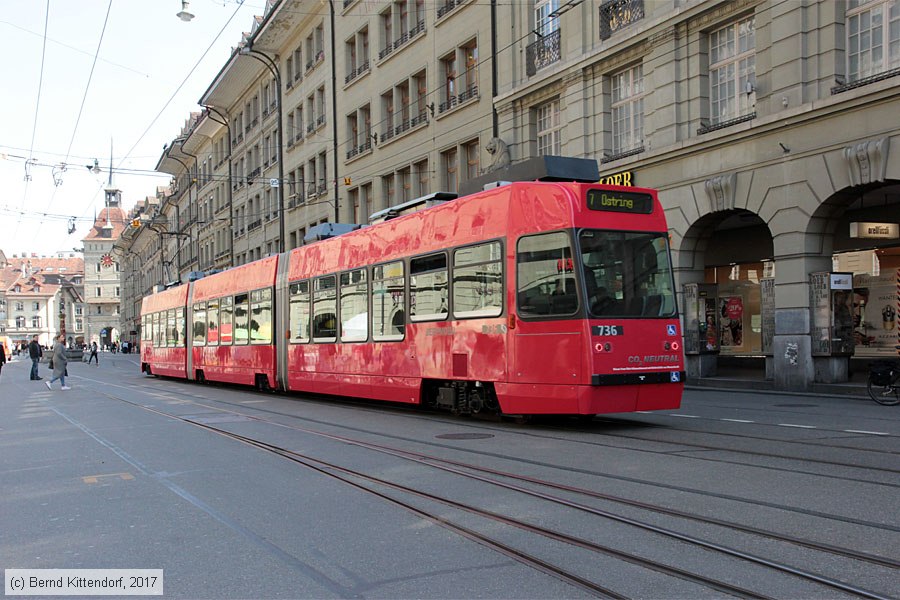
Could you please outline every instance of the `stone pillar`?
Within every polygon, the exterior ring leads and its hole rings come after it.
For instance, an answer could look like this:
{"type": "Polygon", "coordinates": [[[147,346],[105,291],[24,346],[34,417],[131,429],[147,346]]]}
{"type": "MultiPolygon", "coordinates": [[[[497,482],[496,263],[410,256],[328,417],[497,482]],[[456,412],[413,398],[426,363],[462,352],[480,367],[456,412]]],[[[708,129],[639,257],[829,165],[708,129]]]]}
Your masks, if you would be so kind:
{"type": "Polygon", "coordinates": [[[830,252],[824,256],[820,249],[806,252],[796,252],[798,248],[822,247],[817,242],[821,236],[796,232],[775,237],[776,273],[776,296],[775,333],[773,341],[773,378],[777,389],[793,391],[808,391],[816,378],[816,365],[812,355],[812,336],[809,303],[809,273],[832,270],[830,252]],[[791,248],[795,249],[793,253],[788,252],[791,248]]]}

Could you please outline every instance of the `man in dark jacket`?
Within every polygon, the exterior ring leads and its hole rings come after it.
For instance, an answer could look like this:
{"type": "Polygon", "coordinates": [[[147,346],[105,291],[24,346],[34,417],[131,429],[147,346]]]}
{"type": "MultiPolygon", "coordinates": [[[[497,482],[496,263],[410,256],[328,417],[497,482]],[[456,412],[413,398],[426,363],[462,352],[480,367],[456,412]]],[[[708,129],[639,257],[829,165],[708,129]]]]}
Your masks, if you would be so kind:
{"type": "Polygon", "coordinates": [[[6,362],[6,357],[5,346],[1,341],[0,344],[0,372],[2,372],[2,368],[3,366],[6,362]]]}
{"type": "Polygon", "coordinates": [[[38,368],[39,362],[42,356],[42,349],[38,341],[38,336],[34,335],[32,340],[29,344],[29,355],[32,361],[31,380],[39,380],[43,379],[38,375],[38,368]]]}

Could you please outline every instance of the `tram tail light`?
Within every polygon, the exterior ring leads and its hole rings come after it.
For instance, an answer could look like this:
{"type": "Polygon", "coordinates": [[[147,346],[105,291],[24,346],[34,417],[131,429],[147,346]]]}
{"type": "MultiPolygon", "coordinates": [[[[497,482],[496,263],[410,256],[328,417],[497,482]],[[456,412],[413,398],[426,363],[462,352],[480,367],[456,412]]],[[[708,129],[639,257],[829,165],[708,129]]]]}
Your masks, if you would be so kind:
{"type": "Polygon", "coordinates": [[[600,353],[607,353],[612,351],[612,344],[609,342],[597,342],[594,347],[595,352],[600,353]]]}

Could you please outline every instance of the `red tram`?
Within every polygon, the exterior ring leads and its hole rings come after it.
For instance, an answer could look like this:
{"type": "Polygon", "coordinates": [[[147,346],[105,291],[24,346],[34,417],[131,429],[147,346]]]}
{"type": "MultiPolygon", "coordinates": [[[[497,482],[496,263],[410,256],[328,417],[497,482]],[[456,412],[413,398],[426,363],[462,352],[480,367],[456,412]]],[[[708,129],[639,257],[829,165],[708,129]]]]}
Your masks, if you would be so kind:
{"type": "Polygon", "coordinates": [[[678,408],[683,391],[684,365],[665,219],[654,190],[581,183],[528,182],[505,185],[218,273],[143,299],[141,356],[143,372],[199,380],[236,382],[287,391],[302,391],[435,406],[466,414],[486,410],[512,414],[590,414],[678,408]]]}

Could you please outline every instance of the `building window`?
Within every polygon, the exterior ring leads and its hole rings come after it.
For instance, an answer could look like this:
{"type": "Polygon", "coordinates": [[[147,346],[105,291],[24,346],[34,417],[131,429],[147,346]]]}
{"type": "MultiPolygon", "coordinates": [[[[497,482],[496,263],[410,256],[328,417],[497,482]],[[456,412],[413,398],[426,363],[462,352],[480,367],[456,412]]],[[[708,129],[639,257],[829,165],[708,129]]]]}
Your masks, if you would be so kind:
{"type": "Polygon", "coordinates": [[[847,23],[848,38],[847,43],[848,71],[848,81],[855,81],[900,67],[900,4],[894,0],[869,1],[865,0],[848,0],[847,23]],[[888,46],[885,54],[885,42],[888,46]]]}
{"type": "Polygon", "coordinates": [[[546,37],[559,29],[559,19],[557,15],[559,7],[559,0],[539,0],[535,5],[534,13],[535,25],[535,32],[540,37],[546,37]]]}
{"type": "Polygon", "coordinates": [[[558,99],[537,107],[537,154],[541,156],[548,155],[561,155],[560,127],[560,108],[558,99]]]}
{"type": "Polygon", "coordinates": [[[755,102],[755,18],[751,17],[713,32],[710,36],[710,65],[709,69],[710,101],[710,115],[712,123],[719,123],[752,113],[755,102]]]}
{"type": "Polygon", "coordinates": [[[643,99],[644,89],[641,65],[612,76],[612,114],[613,154],[618,154],[641,147],[643,143],[643,99]]]}
{"type": "Polygon", "coordinates": [[[96,297],[101,297],[102,295],[102,288],[100,287],[96,287],[96,297]]]}
{"type": "Polygon", "coordinates": [[[420,197],[428,194],[430,187],[429,183],[430,177],[430,173],[428,163],[428,159],[421,160],[413,165],[416,189],[415,193],[417,197],[420,197]]]}
{"type": "Polygon", "coordinates": [[[83,331],[83,320],[81,319],[75,319],[75,323],[74,330],[77,332],[83,331]]]}
{"type": "Polygon", "coordinates": [[[40,303],[38,302],[33,302],[32,305],[32,310],[36,310],[34,311],[40,310],[40,303]]]}
{"type": "Polygon", "coordinates": [[[25,326],[26,320],[24,316],[18,316],[15,321],[16,323],[16,328],[21,329],[25,328],[25,326]]]}
{"type": "Polygon", "coordinates": [[[15,310],[18,311],[23,311],[24,309],[24,303],[22,302],[15,302],[15,310]]]}
{"type": "Polygon", "coordinates": [[[469,180],[473,179],[479,176],[480,169],[479,152],[479,143],[478,139],[476,139],[463,145],[466,162],[466,179],[469,180]]]}
{"type": "Polygon", "coordinates": [[[456,148],[453,148],[441,153],[442,168],[443,176],[443,189],[452,193],[457,193],[458,189],[458,156],[456,148]]]}

